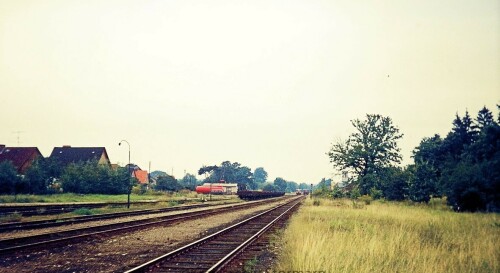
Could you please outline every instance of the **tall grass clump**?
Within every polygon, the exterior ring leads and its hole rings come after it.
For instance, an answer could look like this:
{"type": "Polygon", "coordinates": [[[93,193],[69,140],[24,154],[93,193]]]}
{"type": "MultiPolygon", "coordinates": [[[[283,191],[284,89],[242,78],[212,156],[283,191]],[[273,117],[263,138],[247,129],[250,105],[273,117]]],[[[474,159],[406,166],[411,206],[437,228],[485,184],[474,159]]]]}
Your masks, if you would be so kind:
{"type": "Polygon", "coordinates": [[[365,272],[466,272],[474,273],[487,272],[500,272],[500,218],[498,214],[484,214],[458,213],[433,208],[435,204],[431,206],[411,206],[388,202],[384,203],[373,201],[362,209],[356,209],[352,202],[347,200],[330,200],[322,199],[320,205],[313,205],[311,200],[307,200],[297,214],[293,216],[290,223],[283,236],[283,251],[276,266],[275,271],[286,271],[365,272]]]}

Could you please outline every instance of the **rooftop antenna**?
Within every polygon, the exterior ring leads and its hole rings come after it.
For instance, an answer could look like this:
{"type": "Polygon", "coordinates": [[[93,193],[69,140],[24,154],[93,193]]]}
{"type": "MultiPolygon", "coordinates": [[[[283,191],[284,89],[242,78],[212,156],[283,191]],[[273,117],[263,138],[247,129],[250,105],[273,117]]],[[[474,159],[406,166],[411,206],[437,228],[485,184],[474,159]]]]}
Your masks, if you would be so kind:
{"type": "Polygon", "coordinates": [[[20,134],[25,132],[23,131],[15,131],[11,133],[16,134],[17,134],[17,146],[20,146],[20,134]]]}

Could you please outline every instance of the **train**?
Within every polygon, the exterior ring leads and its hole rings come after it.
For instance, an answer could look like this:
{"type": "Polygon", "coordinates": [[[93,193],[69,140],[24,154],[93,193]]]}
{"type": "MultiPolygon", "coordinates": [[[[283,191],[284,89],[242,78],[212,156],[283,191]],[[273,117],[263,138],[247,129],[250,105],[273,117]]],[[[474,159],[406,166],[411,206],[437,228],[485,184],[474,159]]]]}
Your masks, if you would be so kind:
{"type": "Polygon", "coordinates": [[[235,183],[226,183],[223,179],[217,183],[205,183],[202,185],[196,187],[196,192],[200,194],[209,194],[220,195],[227,194],[225,195],[237,194],[240,199],[245,200],[255,200],[282,196],[286,193],[284,192],[257,191],[245,190],[238,190],[238,185],[235,183]]]}
{"type": "Polygon", "coordinates": [[[239,198],[243,200],[254,200],[270,198],[278,197],[286,195],[285,194],[285,192],[278,192],[262,191],[258,191],[242,190],[237,193],[239,198]]]}
{"type": "Polygon", "coordinates": [[[226,182],[222,180],[218,183],[205,183],[202,185],[196,187],[196,192],[202,194],[229,194],[227,195],[235,194],[237,193],[238,187],[236,183],[226,183],[226,182]]]}

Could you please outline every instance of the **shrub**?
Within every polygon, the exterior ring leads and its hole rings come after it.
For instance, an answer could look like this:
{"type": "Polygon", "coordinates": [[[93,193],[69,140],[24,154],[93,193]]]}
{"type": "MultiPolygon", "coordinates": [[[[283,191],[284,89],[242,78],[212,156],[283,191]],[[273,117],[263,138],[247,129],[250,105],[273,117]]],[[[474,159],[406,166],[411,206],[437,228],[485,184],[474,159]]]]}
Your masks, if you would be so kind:
{"type": "Polygon", "coordinates": [[[369,195],[364,195],[362,196],[358,199],[366,204],[364,205],[370,205],[371,203],[372,200],[373,202],[373,198],[369,195]]]}

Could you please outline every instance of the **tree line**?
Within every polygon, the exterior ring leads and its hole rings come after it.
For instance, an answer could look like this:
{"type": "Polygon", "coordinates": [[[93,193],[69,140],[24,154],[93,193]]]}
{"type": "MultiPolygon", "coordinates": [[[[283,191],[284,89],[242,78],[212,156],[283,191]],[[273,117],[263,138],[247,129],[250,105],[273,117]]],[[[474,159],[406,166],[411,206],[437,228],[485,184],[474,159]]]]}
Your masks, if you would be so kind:
{"type": "Polygon", "coordinates": [[[115,170],[108,166],[104,165],[100,165],[95,161],[71,163],[65,167],[61,166],[58,161],[48,158],[37,158],[28,169],[24,175],[18,175],[12,162],[8,161],[0,163],[0,193],[5,194],[18,194],[22,193],[31,194],[48,194],[64,192],[69,192],[83,194],[96,194],[100,193],[109,194],[117,194],[126,193],[135,181],[130,181],[127,168],[119,168],[115,170]]]}
{"type": "Polygon", "coordinates": [[[206,166],[201,167],[198,172],[199,175],[205,175],[203,182],[216,183],[222,180],[232,183],[236,183],[238,186],[238,190],[260,190],[278,192],[295,192],[298,188],[307,189],[310,187],[305,183],[297,183],[292,181],[288,181],[278,176],[272,183],[267,181],[268,174],[263,167],[258,167],[252,172],[250,168],[246,166],[244,166],[237,162],[232,163],[229,161],[223,161],[220,165],[206,166]]]}
{"type": "MultiPolygon", "coordinates": [[[[66,192],[82,194],[123,194],[134,188],[134,192],[146,192],[146,185],[139,184],[136,178],[131,177],[127,168],[121,167],[114,169],[106,165],[100,165],[95,161],[71,163],[65,167],[58,162],[50,158],[40,158],[36,159],[24,175],[18,175],[15,166],[9,161],[0,163],[0,194],[48,194],[66,192]]],[[[173,176],[161,171],[155,171],[150,174],[156,182],[149,186],[154,190],[163,191],[195,190],[196,186],[206,182],[214,183],[224,180],[230,183],[237,183],[240,190],[244,189],[253,190],[260,189],[270,191],[294,192],[298,188],[308,189],[307,183],[299,183],[288,181],[280,177],[276,178],[273,183],[267,182],[268,175],[263,167],[258,167],[252,172],[250,168],[237,162],[224,161],[219,165],[201,167],[198,172],[199,175],[205,175],[205,179],[200,182],[194,174],[186,173],[182,179],[178,179],[173,176]]]]}
{"type": "Polygon", "coordinates": [[[347,139],[334,142],[328,154],[330,161],[337,170],[348,175],[349,179],[347,185],[333,187],[328,193],[333,196],[351,196],[368,195],[375,199],[380,198],[391,200],[411,200],[417,202],[428,202],[431,197],[446,197],[449,205],[459,211],[500,211],[500,112],[496,120],[490,110],[484,107],[478,113],[476,118],[472,118],[467,111],[463,117],[456,115],[452,122],[452,129],[444,138],[438,134],[423,138],[418,146],[412,151],[413,164],[404,167],[398,166],[402,158],[397,142],[404,136],[393,123],[391,118],[375,114],[367,114],[364,120],[355,119],[351,122],[356,130],[347,139]]]}

